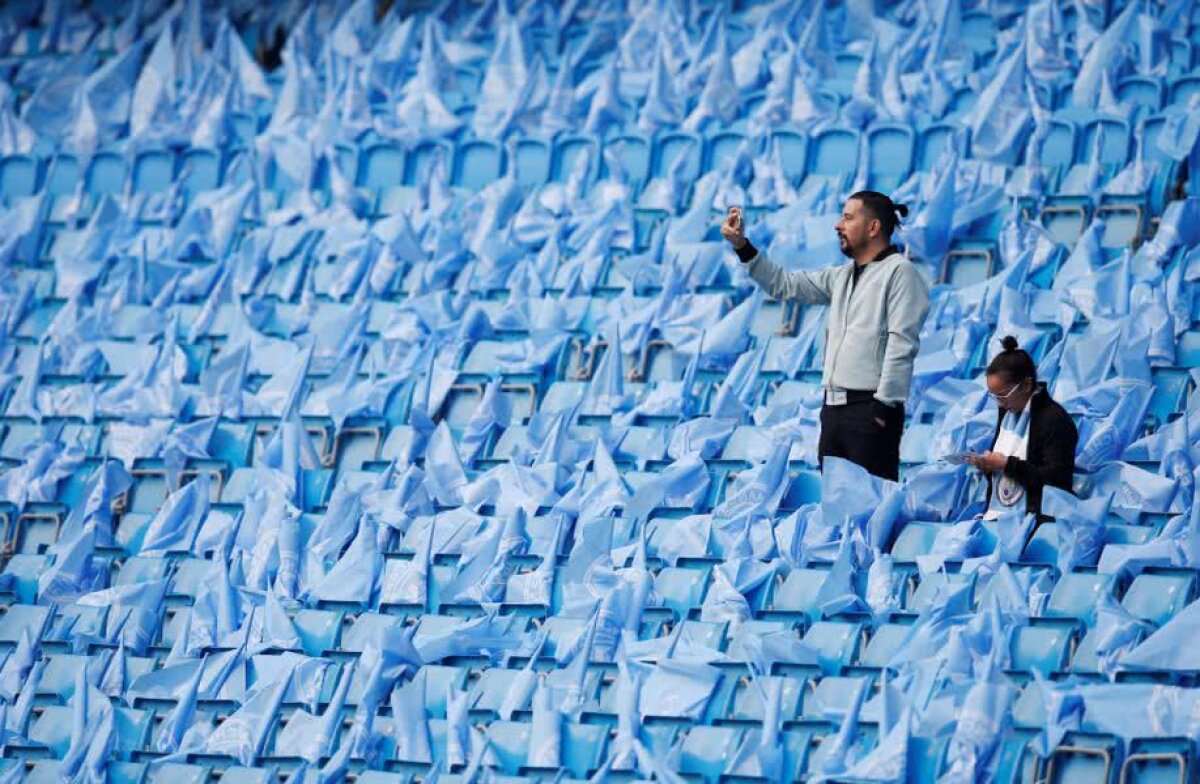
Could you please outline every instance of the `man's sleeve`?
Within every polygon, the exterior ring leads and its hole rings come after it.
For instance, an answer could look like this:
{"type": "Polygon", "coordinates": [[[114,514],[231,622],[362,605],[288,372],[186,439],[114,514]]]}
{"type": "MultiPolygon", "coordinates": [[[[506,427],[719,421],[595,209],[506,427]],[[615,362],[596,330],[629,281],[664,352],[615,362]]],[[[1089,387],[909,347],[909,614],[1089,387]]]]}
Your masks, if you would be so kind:
{"type": "Polygon", "coordinates": [[[765,252],[758,251],[748,240],[741,248],[735,249],[740,260],[746,267],[749,275],[772,299],[797,301],[806,304],[828,304],[831,300],[834,280],[839,268],[835,266],[815,271],[786,271],[768,259],[765,252]]]}
{"type": "Polygon", "coordinates": [[[926,285],[916,268],[912,264],[905,263],[900,265],[891,281],[887,295],[887,325],[886,346],[876,398],[885,403],[894,404],[904,403],[908,396],[913,370],[913,362],[919,350],[919,334],[929,309],[929,297],[926,285]]]}

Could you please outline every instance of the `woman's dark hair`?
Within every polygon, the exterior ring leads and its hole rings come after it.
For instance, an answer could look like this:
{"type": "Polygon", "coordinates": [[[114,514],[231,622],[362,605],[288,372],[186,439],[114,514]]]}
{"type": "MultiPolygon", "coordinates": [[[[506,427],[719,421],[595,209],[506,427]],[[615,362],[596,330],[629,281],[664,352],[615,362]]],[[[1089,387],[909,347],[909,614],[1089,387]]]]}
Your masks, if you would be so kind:
{"type": "Polygon", "coordinates": [[[1029,379],[1036,384],[1037,380],[1037,371],[1035,363],[1029,353],[1021,349],[1016,338],[1010,335],[1001,339],[1002,351],[993,358],[986,369],[987,375],[999,374],[1005,377],[1010,383],[1017,384],[1029,379]]]}
{"type": "Polygon", "coordinates": [[[891,198],[884,194],[874,191],[857,191],[848,198],[858,200],[862,203],[864,209],[871,218],[879,220],[881,224],[881,231],[884,237],[889,238],[903,217],[907,217],[909,211],[906,205],[893,202],[891,198]]]}

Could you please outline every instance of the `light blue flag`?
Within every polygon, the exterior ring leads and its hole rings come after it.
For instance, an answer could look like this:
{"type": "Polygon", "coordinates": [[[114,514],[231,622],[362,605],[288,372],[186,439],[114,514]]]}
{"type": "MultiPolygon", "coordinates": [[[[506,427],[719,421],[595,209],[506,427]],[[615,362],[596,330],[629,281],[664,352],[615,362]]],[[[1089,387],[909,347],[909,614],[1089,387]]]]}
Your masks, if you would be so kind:
{"type": "Polygon", "coordinates": [[[144,534],[139,552],[147,556],[161,555],[171,551],[190,551],[198,528],[208,513],[210,501],[209,474],[202,473],[182,488],[171,494],[151,522],[144,534]]]}
{"type": "Polygon", "coordinates": [[[653,46],[654,58],[651,68],[651,80],[647,94],[638,116],[638,127],[645,133],[654,133],[667,129],[678,127],[684,118],[684,111],[675,88],[675,80],[669,68],[664,46],[653,46]]]}
{"type": "Polygon", "coordinates": [[[384,558],[379,549],[379,526],[371,516],[363,515],[359,518],[357,534],[343,555],[309,594],[309,601],[353,602],[365,606],[371,606],[377,587],[378,579],[384,567],[384,558]]]}
{"type": "Polygon", "coordinates": [[[231,24],[227,15],[222,14],[214,40],[211,56],[226,66],[232,74],[241,95],[248,99],[259,99],[263,101],[271,101],[274,96],[266,77],[261,68],[250,53],[235,27],[231,24]]]}
{"type": "Polygon", "coordinates": [[[907,781],[907,773],[909,769],[909,740],[913,733],[914,713],[912,706],[905,706],[899,720],[888,730],[880,729],[881,736],[875,748],[853,764],[843,775],[850,780],[868,782],[888,782],[897,783],[907,781]]]}
{"type": "Polygon", "coordinates": [[[6,723],[7,731],[21,737],[26,737],[26,729],[33,705],[34,698],[41,682],[42,674],[47,664],[47,660],[41,659],[34,663],[27,676],[18,697],[7,714],[6,723]]]}
{"type": "Polygon", "coordinates": [[[757,383],[765,355],[765,347],[758,347],[741,355],[717,388],[711,408],[711,416],[717,419],[730,419],[740,422],[745,421],[755,406],[755,398],[758,390],[757,383]]]}
{"type": "Polygon", "coordinates": [[[1001,747],[1001,741],[1011,721],[1011,704],[1016,691],[997,671],[996,655],[987,655],[984,661],[985,671],[970,686],[963,698],[948,749],[946,769],[942,779],[948,783],[959,782],[974,784],[992,780],[1001,747]]]}
{"type": "Polygon", "coordinates": [[[948,147],[937,167],[939,173],[929,199],[913,219],[901,229],[901,235],[913,256],[929,263],[938,264],[950,248],[954,229],[954,217],[957,204],[957,197],[955,184],[958,167],[958,155],[948,147]]]}
{"type": "MultiPolygon", "coordinates": [[[[872,36],[867,49],[861,60],[852,86],[850,100],[842,107],[841,114],[842,121],[850,128],[865,129],[880,113],[877,96],[886,92],[878,77],[878,68],[876,64],[878,45],[877,37],[872,36]]],[[[864,178],[865,172],[859,171],[859,176],[864,178]]]]}
{"type": "Polygon", "coordinates": [[[1127,6],[1088,49],[1072,85],[1071,106],[1093,109],[1098,104],[1101,82],[1106,74],[1110,75],[1118,69],[1126,56],[1126,43],[1134,37],[1138,4],[1134,3],[1127,6]]]}
{"type": "Polygon", "coordinates": [[[1015,164],[1024,144],[1025,137],[1033,117],[1025,91],[1027,50],[1025,41],[1021,41],[1007,55],[997,68],[991,81],[978,97],[973,108],[962,121],[971,131],[972,152],[975,158],[1001,163],[1015,164]]]}
{"type": "Polygon", "coordinates": [[[403,761],[430,764],[433,760],[425,709],[427,680],[425,671],[421,671],[413,680],[393,691],[390,700],[393,718],[392,722],[397,759],[403,761]]]}
{"type": "Polygon", "coordinates": [[[1057,488],[1047,487],[1043,489],[1043,513],[1056,519],[1058,535],[1058,567],[1063,574],[1078,566],[1094,566],[1098,558],[1102,544],[1104,526],[1113,498],[1111,493],[1083,500],[1077,498],[1072,494],[1057,488]]]}
{"type": "Polygon", "coordinates": [[[362,514],[365,487],[342,482],[336,485],[324,516],[308,535],[305,551],[306,562],[311,566],[305,578],[312,579],[312,575],[323,575],[336,560],[359,531],[359,521],[362,514]]]}
{"type": "Polygon", "coordinates": [[[1193,671],[1200,669],[1200,658],[1197,654],[1196,646],[1188,644],[1200,614],[1200,602],[1193,602],[1177,613],[1161,627],[1119,660],[1120,668],[1139,671],[1150,670],[1162,672],[1193,671]]]}
{"type": "Polygon", "coordinates": [[[639,740],[641,724],[640,711],[640,698],[642,687],[649,670],[648,666],[627,658],[620,658],[617,662],[618,674],[614,685],[615,695],[614,713],[616,714],[616,726],[608,763],[614,768],[621,770],[632,770],[636,763],[634,746],[639,740]]]}
{"type": "Polygon", "coordinates": [[[423,609],[433,609],[428,606],[428,576],[432,567],[434,533],[430,532],[422,540],[422,549],[410,561],[399,561],[389,560],[386,565],[380,592],[379,604],[406,604],[415,605],[423,609]]]}
{"type": "Polygon", "coordinates": [[[15,701],[35,663],[38,659],[34,642],[29,629],[25,627],[15,649],[8,655],[0,669],[0,695],[6,702],[11,703],[15,701]]]}
{"type": "Polygon", "coordinates": [[[180,486],[180,475],[186,465],[188,459],[210,459],[209,446],[219,421],[216,416],[197,420],[189,424],[176,424],[167,435],[161,448],[161,455],[166,469],[169,486],[180,486]]]}
{"type": "Polygon", "coordinates": [[[1112,379],[1077,395],[1066,409],[1070,412],[1081,414],[1076,459],[1077,467],[1084,471],[1096,471],[1105,464],[1120,458],[1141,432],[1143,428],[1134,423],[1144,422],[1153,390],[1151,386],[1143,382],[1112,379]]]}
{"type": "Polygon", "coordinates": [[[532,707],[532,715],[526,759],[526,764],[532,767],[549,768],[557,768],[562,764],[563,738],[562,715],[554,705],[552,691],[543,680],[539,684],[533,696],[532,707]]]}
{"type": "Polygon", "coordinates": [[[438,424],[429,440],[426,457],[426,486],[431,495],[443,506],[458,506],[462,501],[462,492],[468,481],[467,475],[447,424],[443,421],[438,424]]]}
{"type": "Polygon", "coordinates": [[[323,713],[318,716],[301,709],[292,714],[284,728],[280,731],[275,741],[276,748],[286,749],[310,763],[315,765],[323,758],[332,754],[337,747],[342,721],[342,712],[346,704],[348,691],[356,669],[356,663],[352,661],[346,664],[341,671],[337,685],[323,713]]]}
{"type": "Polygon", "coordinates": [[[612,129],[621,128],[625,121],[627,112],[621,99],[619,84],[618,62],[614,59],[600,71],[600,80],[591,95],[588,112],[584,122],[584,131],[602,138],[612,129]]]}
{"type": "Polygon", "coordinates": [[[830,749],[824,760],[821,770],[817,772],[818,779],[835,778],[847,774],[853,763],[851,756],[855,744],[857,740],[859,715],[865,700],[868,684],[867,679],[859,679],[852,697],[840,719],[836,733],[827,740],[830,745],[830,749]]]}
{"type": "Polygon", "coordinates": [[[98,779],[93,777],[95,763],[88,764],[94,749],[103,754],[113,739],[113,707],[107,697],[89,682],[86,667],[79,669],[76,675],[74,692],[71,703],[72,713],[69,745],[60,764],[60,774],[69,780],[79,779],[86,782],[103,781],[103,775],[98,779]]]}
{"type": "Polygon", "coordinates": [[[263,649],[270,648],[279,648],[289,650],[297,650],[303,647],[299,633],[295,624],[284,608],[277,593],[273,591],[266,591],[262,616],[261,640],[260,644],[263,649]]]}
{"type": "Polygon", "coordinates": [[[1113,513],[1132,523],[1137,521],[1141,513],[1177,514],[1183,509],[1171,503],[1176,497],[1176,484],[1174,480],[1134,466],[1116,462],[1107,464],[1092,475],[1091,491],[1094,496],[1113,495],[1111,509],[1113,513]]]}
{"type": "Polygon", "coordinates": [[[205,741],[204,753],[233,757],[243,766],[254,766],[264,747],[265,742],[292,679],[291,671],[264,687],[250,692],[241,706],[220,724],[205,741]]]}
{"type": "Polygon", "coordinates": [[[194,674],[187,684],[182,694],[176,699],[175,706],[165,718],[155,745],[157,751],[168,754],[186,750],[184,743],[185,736],[193,725],[202,678],[204,677],[207,656],[194,666],[194,674]]]}
{"type": "Polygon", "coordinates": [[[518,506],[511,513],[500,518],[486,518],[474,536],[462,545],[462,553],[455,576],[444,591],[444,595],[456,601],[475,602],[488,605],[502,601],[509,576],[516,570],[510,562],[510,557],[526,552],[528,539],[525,529],[525,512],[518,506]]]}
{"type": "Polygon", "coordinates": [[[547,634],[544,630],[536,646],[530,655],[527,664],[514,677],[497,711],[499,718],[504,721],[509,721],[517,711],[525,710],[530,703],[535,690],[539,688],[541,681],[538,673],[534,668],[547,639],[547,634]]]}
{"type": "Polygon", "coordinates": [[[707,50],[706,62],[707,75],[697,103],[680,126],[687,131],[700,132],[714,125],[727,125],[737,118],[741,103],[740,92],[737,88],[724,20],[719,19],[713,47],[707,50]]]}
{"type": "Polygon", "coordinates": [[[1138,618],[1127,610],[1108,592],[1104,592],[1098,598],[1095,610],[1095,644],[1094,651],[1099,671],[1113,680],[1124,659],[1153,628],[1151,624],[1138,618]]]}
{"type": "Polygon", "coordinates": [[[555,524],[555,532],[550,545],[542,555],[542,559],[534,570],[510,576],[505,593],[505,601],[511,603],[550,606],[553,596],[553,589],[556,572],[555,567],[557,548],[567,524],[565,516],[561,514],[554,514],[555,524]]]}
{"type": "Polygon", "coordinates": [[[176,61],[172,31],[172,25],[169,21],[164,24],[134,86],[129,117],[130,135],[135,138],[154,132],[159,133],[176,119],[177,89],[176,61]]]}
{"type": "Polygon", "coordinates": [[[105,572],[92,558],[97,541],[96,530],[93,526],[87,526],[70,540],[60,540],[56,548],[53,565],[46,568],[37,576],[37,599],[39,604],[68,604],[80,595],[102,587],[106,577],[105,572]]]}
{"type": "MultiPolygon", "coordinates": [[[[612,331],[607,340],[607,345],[585,393],[581,411],[589,415],[608,416],[627,410],[633,403],[632,396],[626,393],[624,383],[625,379],[623,365],[624,355],[622,349],[620,329],[612,331]]],[[[593,347],[594,352],[599,347],[593,347]]]]}
{"type": "Polygon", "coordinates": [[[464,623],[454,628],[415,639],[414,646],[423,662],[436,662],[449,656],[486,656],[490,659],[498,659],[504,652],[521,648],[522,635],[511,630],[518,625],[510,616],[485,615],[464,623]]]}
{"type": "Polygon", "coordinates": [[[1158,135],[1155,143],[1158,151],[1177,161],[1186,161],[1196,148],[1196,143],[1200,134],[1200,96],[1193,93],[1185,107],[1173,106],[1164,110],[1165,121],[1158,135]]]}
{"type": "Polygon", "coordinates": [[[447,684],[446,703],[446,761],[452,766],[467,764],[472,755],[472,750],[478,742],[475,738],[476,731],[469,722],[469,693],[456,688],[451,684],[447,684]]]}
{"type": "Polygon", "coordinates": [[[120,640],[137,655],[141,655],[157,636],[160,619],[161,602],[167,590],[168,580],[162,579],[124,585],[97,591],[81,596],[76,600],[76,604],[94,607],[108,607],[104,637],[100,642],[115,644],[120,640]]]}

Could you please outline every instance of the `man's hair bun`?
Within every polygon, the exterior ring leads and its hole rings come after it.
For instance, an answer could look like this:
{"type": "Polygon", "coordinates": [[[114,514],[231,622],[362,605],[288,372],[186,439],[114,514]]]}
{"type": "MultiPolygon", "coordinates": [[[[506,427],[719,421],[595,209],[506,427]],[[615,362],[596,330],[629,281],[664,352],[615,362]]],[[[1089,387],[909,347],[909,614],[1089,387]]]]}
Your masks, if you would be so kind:
{"type": "Polygon", "coordinates": [[[902,218],[907,217],[909,213],[909,209],[907,205],[902,203],[895,203],[894,208],[897,214],[902,218]]]}

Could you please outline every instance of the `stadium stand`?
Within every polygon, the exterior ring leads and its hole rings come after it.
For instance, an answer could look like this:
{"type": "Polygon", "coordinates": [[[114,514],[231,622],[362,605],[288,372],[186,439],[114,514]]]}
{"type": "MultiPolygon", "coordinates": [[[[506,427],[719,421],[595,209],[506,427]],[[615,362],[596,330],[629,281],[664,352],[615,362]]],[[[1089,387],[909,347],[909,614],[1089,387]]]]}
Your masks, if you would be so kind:
{"type": "Polygon", "coordinates": [[[614,1],[269,2],[5,0],[0,18],[0,781],[231,784],[442,781],[1187,782],[1198,778],[1200,377],[1200,6],[1190,0],[614,1]],[[898,237],[934,287],[909,405],[899,484],[872,478],[848,463],[816,464],[824,310],[763,299],[716,231],[725,208],[743,204],[754,242],[797,269],[838,262],[833,225],[846,193],[881,188],[915,209],[898,237]],[[1018,336],[1080,428],[1075,494],[1055,497],[1053,523],[1016,515],[980,520],[981,476],[943,457],[988,446],[996,418],[981,372],[1004,334],[1018,336]],[[266,72],[253,55],[282,28],[282,67],[266,72]]]}

